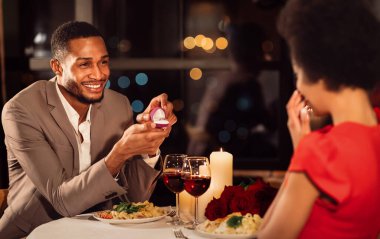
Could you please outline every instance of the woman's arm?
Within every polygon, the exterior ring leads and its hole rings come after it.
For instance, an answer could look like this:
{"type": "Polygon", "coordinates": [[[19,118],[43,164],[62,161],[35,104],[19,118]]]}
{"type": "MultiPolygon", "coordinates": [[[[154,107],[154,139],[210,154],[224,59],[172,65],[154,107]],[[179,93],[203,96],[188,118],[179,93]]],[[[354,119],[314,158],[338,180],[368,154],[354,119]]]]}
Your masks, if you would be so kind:
{"type": "Polygon", "coordinates": [[[297,238],[303,227],[307,221],[315,201],[319,195],[317,188],[313,185],[304,173],[289,172],[288,174],[287,183],[282,185],[281,189],[273,204],[264,219],[263,225],[260,229],[258,236],[259,239],[274,238],[279,238],[280,234],[282,239],[291,238],[297,238]]]}

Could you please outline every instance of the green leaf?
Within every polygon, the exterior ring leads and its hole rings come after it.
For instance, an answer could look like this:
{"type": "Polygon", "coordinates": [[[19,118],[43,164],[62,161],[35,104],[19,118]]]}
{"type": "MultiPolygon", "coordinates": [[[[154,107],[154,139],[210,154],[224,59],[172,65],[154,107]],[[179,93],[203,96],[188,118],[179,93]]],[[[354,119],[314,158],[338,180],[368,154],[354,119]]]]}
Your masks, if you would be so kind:
{"type": "Polygon", "coordinates": [[[121,212],[126,210],[131,204],[131,203],[124,202],[120,202],[114,210],[118,212],[121,212]]]}
{"type": "Polygon", "coordinates": [[[144,205],[137,205],[139,206],[133,205],[131,204],[125,211],[129,214],[131,213],[138,212],[140,208],[142,208],[146,206],[144,205]]]}
{"type": "Polygon", "coordinates": [[[248,187],[256,182],[257,181],[250,177],[248,178],[249,182],[248,183],[244,181],[240,182],[239,186],[241,186],[245,189],[243,190],[247,190],[248,187]]]}
{"type": "Polygon", "coordinates": [[[242,223],[243,216],[233,216],[229,219],[228,219],[227,223],[226,221],[228,227],[236,228],[240,226],[242,223]]]}

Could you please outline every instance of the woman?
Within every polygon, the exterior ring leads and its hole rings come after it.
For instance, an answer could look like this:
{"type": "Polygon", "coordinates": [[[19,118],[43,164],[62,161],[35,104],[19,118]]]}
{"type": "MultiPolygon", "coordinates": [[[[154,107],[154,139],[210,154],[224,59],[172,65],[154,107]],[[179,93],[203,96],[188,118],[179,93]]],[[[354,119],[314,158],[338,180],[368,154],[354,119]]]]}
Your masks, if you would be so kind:
{"type": "Polygon", "coordinates": [[[259,232],[258,238],[378,238],[380,230],[380,110],[373,108],[369,99],[369,92],[380,78],[380,30],[379,23],[371,12],[369,3],[363,0],[289,0],[280,15],[278,23],[280,32],[287,42],[290,50],[293,68],[297,77],[296,90],[287,104],[288,125],[295,150],[285,181],[267,213],[259,232]],[[331,115],[332,124],[322,129],[311,132],[309,124],[310,120],[307,110],[303,110],[306,105],[311,106],[315,115],[331,115]]]}

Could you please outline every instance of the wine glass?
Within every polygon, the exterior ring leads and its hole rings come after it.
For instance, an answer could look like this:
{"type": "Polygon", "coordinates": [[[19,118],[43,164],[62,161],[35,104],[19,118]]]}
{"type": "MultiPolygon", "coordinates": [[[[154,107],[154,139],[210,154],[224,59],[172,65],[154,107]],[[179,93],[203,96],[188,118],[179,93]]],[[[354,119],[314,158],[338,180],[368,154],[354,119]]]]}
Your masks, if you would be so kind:
{"type": "Polygon", "coordinates": [[[182,176],[183,174],[184,184],[185,190],[191,195],[195,197],[195,213],[194,222],[190,225],[185,228],[191,229],[195,229],[198,224],[199,226],[198,215],[198,197],[205,193],[210,186],[211,176],[210,166],[209,161],[207,157],[199,156],[192,156],[187,158],[183,165],[182,176]]]}
{"type": "Polygon", "coordinates": [[[165,156],[163,167],[163,181],[166,187],[171,191],[176,194],[176,214],[173,218],[173,220],[171,224],[175,225],[179,225],[184,224],[180,218],[179,203],[179,193],[184,190],[184,183],[182,177],[182,172],[183,164],[186,159],[187,155],[183,154],[169,154],[165,156]]]}

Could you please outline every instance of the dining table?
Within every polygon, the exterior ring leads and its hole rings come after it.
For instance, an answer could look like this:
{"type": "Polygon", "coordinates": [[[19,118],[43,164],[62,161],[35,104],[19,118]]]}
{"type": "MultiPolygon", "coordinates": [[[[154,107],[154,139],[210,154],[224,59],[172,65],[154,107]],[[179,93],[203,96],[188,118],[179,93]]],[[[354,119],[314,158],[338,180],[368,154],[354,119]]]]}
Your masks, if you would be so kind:
{"type": "Polygon", "coordinates": [[[168,224],[170,218],[166,217],[156,221],[136,224],[111,224],[99,221],[92,216],[92,214],[82,214],[74,217],[66,217],[43,224],[39,226],[28,235],[27,239],[108,239],[169,239],[176,238],[174,234],[175,229],[180,229],[187,238],[192,239],[199,239],[204,238],[195,231],[187,229],[182,226],[173,226],[168,224]]]}

